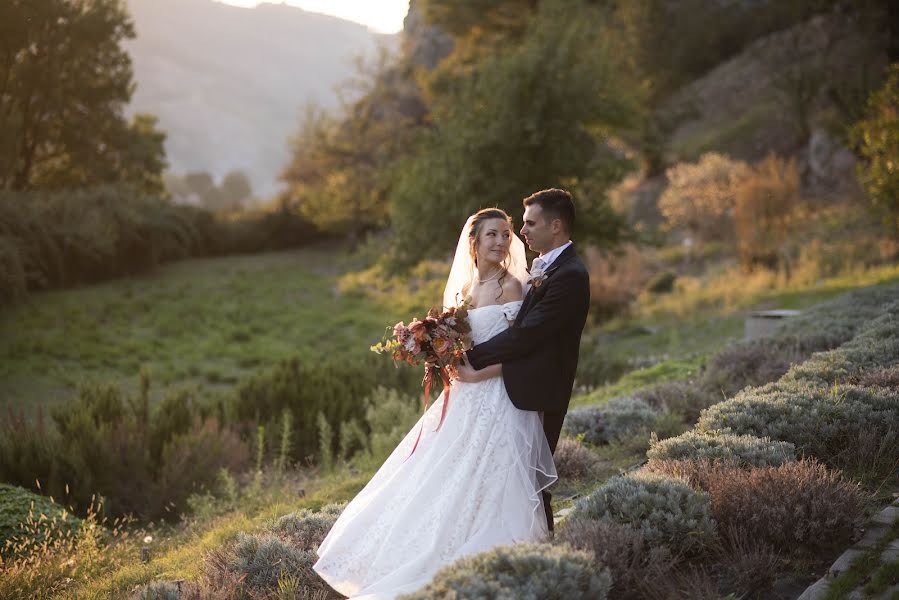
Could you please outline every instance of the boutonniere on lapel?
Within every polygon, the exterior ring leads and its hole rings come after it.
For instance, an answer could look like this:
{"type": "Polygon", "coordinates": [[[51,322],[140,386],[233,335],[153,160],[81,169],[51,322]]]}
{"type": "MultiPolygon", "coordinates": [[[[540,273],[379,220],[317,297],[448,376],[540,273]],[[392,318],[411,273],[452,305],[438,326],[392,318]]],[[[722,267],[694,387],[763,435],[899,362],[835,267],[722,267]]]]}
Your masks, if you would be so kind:
{"type": "Polygon", "coordinates": [[[534,288],[539,288],[546,279],[547,275],[546,271],[543,267],[537,266],[532,268],[529,272],[529,278],[526,282],[534,288]]]}

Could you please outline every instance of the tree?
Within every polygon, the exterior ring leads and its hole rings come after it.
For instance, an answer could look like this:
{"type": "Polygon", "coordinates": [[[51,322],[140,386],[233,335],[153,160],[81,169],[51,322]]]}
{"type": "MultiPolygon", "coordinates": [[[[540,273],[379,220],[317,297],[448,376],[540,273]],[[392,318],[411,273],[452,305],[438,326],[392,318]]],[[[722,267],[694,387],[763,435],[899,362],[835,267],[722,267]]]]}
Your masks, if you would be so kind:
{"type": "Polygon", "coordinates": [[[0,188],[16,190],[75,187],[125,181],[138,183],[146,192],[161,192],[164,163],[163,134],[157,130],[155,118],[139,114],[130,125],[122,114],[134,88],[131,61],[120,43],[136,35],[122,0],[8,0],[0,6],[0,129],[3,133],[3,142],[0,146],[0,188]]]}
{"type": "Polygon", "coordinates": [[[252,189],[249,179],[245,173],[241,171],[235,170],[227,173],[224,177],[220,186],[226,206],[230,208],[235,208],[239,207],[252,196],[252,189]]]}
{"type": "Polygon", "coordinates": [[[622,222],[607,208],[604,193],[606,171],[600,171],[594,161],[602,140],[612,127],[626,122],[630,113],[626,93],[614,88],[608,52],[594,25],[600,14],[586,2],[545,1],[518,44],[478,61],[471,72],[461,72],[447,82],[447,92],[436,98],[431,115],[433,127],[422,132],[414,150],[397,170],[399,177],[392,192],[391,221],[396,239],[398,263],[410,263],[427,254],[448,251],[466,217],[480,208],[498,205],[517,217],[521,212],[521,199],[539,189],[555,186],[572,189],[578,200],[579,216],[603,215],[603,219],[592,219],[593,226],[579,229],[579,240],[592,233],[595,241],[613,242],[622,233],[622,222]]]}
{"type": "Polygon", "coordinates": [[[859,178],[874,208],[883,216],[884,222],[895,236],[899,236],[899,63],[892,63],[888,69],[887,80],[882,88],[871,95],[868,104],[866,117],[856,125],[852,132],[852,137],[856,143],[862,159],[858,166],[859,178]]]}
{"type": "Polygon", "coordinates": [[[682,163],[666,170],[669,184],[659,199],[658,208],[671,227],[683,227],[699,242],[726,238],[732,230],[732,215],[736,200],[736,191],[739,184],[751,172],[745,162],[731,160],[727,156],[715,153],[706,153],[695,163],[682,163]]]}
{"type": "Polygon", "coordinates": [[[789,278],[790,264],[786,246],[791,221],[801,199],[799,173],[794,159],[784,160],[770,154],[766,159],[753,167],[747,177],[737,183],[735,192],[734,223],[741,264],[747,271],[758,265],[770,268],[783,267],[789,278]]]}
{"type": "Polygon", "coordinates": [[[346,235],[354,244],[366,230],[385,226],[395,162],[410,150],[412,132],[422,125],[423,113],[407,83],[402,81],[396,67],[388,64],[384,54],[372,68],[359,64],[359,74],[353,82],[356,100],[350,101],[343,97],[340,112],[332,114],[311,106],[307,110],[299,132],[291,141],[293,156],[280,178],[288,185],[287,195],[300,207],[301,214],[325,232],[346,235]]]}

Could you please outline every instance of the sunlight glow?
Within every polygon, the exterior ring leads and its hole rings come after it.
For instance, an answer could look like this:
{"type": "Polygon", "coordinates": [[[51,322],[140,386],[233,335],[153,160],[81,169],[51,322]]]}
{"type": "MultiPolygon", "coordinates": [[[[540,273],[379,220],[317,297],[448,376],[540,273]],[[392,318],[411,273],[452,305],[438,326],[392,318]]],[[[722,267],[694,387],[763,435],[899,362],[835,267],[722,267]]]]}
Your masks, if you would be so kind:
{"type": "MultiPolygon", "coordinates": [[[[403,29],[403,20],[409,8],[409,0],[287,0],[285,3],[313,12],[331,15],[365,25],[378,33],[396,33],[403,29]]],[[[260,0],[217,0],[232,5],[246,7],[253,7],[261,3],[260,0]]]]}

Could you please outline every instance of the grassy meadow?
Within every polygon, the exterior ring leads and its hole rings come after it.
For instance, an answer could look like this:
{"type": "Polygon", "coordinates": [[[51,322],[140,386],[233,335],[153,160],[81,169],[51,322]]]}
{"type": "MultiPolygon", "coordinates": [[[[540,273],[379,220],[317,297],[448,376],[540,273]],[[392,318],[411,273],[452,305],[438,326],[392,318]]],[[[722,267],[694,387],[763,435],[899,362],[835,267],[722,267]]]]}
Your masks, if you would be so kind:
{"type": "Polygon", "coordinates": [[[339,286],[346,269],[346,252],[341,248],[326,246],[299,250],[221,258],[195,259],[162,266],[150,274],[73,289],[43,293],[0,313],[0,401],[32,411],[39,405],[49,406],[66,400],[80,380],[117,381],[127,388],[136,388],[140,370],[147,367],[157,385],[153,393],[158,394],[163,386],[185,385],[209,391],[229,388],[245,375],[293,354],[309,360],[323,355],[363,353],[378,340],[385,326],[428,304],[424,293],[397,299],[367,297],[351,286],[339,286]]]}

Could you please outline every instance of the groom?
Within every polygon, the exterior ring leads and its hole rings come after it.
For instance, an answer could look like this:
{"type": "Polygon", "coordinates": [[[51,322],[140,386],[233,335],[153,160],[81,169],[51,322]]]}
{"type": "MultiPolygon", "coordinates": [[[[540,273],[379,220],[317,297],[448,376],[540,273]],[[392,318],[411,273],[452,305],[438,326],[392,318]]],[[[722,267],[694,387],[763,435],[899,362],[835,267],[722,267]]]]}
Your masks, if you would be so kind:
{"type": "MultiPolygon", "coordinates": [[[[468,351],[468,363],[477,370],[501,362],[505,387],[512,402],[518,409],[542,412],[544,430],[551,452],[555,451],[570,399],[577,366],[580,340],[588,312],[590,295],[588,273],[570,239],[575,213],[572,197],[566,190],[546,189],[524,199],[524,224],[520,232],[531,250],[540,254],[534,259],[530,272],[529,287],[515,322],[509,329],[468,351]]],[[[544,489],[543,496],[549,530],[553,532],[553,518],[550,493],[544,489]]],[[[463,366],[459,376],[463,381],[475,375],[469,367],[463,366]]]]}

